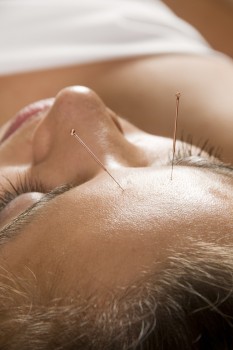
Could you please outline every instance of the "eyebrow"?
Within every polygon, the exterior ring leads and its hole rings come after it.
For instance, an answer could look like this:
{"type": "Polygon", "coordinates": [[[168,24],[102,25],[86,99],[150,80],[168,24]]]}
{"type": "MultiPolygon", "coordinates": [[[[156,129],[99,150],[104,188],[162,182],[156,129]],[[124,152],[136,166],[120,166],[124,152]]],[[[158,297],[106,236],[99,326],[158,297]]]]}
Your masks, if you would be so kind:
{"type": "Polygon", "coordinates": [[[0,231],[0,245],[7,243],[10,240],[20,232],[25,226],[31,222],[31,220],[34,216],[40,209],[45,207],[49,202],[58,196],[70,190],[70,189],[74,187],[70,184],[66,184],[57,187],[48,193],[47,193],[39,200],[20,214],[1,230],[0,231]]]}
{"type": "MultiPolygon", "coordinates": [[[[183,166],[187,166],[201,168],[207,169],[217,174],[228,176],[228,177],[233,178],[233,166],[230,164],[225,163],[215,158],[208,158],[197,156],[187,156],[189,157],[179,158],[175,159],[174,164],[174,165],[183,166]]],[[[169,165],[171,165],[170,162],[169,160],[169,165]]]]}

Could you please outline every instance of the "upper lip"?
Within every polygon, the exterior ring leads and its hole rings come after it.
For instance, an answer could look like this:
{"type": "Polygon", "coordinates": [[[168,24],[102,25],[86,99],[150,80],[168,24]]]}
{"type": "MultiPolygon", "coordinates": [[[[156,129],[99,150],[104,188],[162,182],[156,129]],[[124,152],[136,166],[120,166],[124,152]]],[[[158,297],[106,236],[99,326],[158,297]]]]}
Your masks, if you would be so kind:
{"type": "Polygon", "coordinates": [[[54,100],[55,99],[51,98],[49,99],[41,100],[31,104],[25,107],[17,113],[9,123],[9,125],[7,128],[0,141],[0,144],[6,140],[27,121],[33,117],[44,111],[52,106],[54,100]]]}

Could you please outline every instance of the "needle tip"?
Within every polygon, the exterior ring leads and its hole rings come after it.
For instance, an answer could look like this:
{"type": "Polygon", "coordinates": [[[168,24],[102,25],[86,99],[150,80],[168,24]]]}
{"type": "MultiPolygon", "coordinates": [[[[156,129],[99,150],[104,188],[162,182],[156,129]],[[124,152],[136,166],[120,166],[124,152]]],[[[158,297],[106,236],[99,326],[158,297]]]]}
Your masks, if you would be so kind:
{"type": "Polygon", "coordinates": [[[120,185],[119,185],[122,191],[123,192],[124,192],[124,188],[120,185]]]}
{"type": "Polygon", "coordinates": [[[75,129],[72,129],[70,133],[72,136],[75,134],[75,129]]]}
{"type": "Polygon", "coordinates": [[[179,99],[181,95],[181,94],[182,93],[178,92],[174,95],[179,99]]]}

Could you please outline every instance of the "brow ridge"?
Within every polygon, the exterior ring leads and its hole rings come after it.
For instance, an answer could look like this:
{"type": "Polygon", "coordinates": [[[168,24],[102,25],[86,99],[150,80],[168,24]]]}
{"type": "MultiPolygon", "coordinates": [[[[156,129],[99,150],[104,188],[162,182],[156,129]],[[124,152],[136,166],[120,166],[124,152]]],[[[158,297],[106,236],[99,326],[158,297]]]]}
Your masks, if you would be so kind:
{"type": "MultiPolygon", "coordinates": [[[[70,184],[66,184],[57,187],[53,190],[46,194],[39,200],[27,209],[12,221],[0,231],[0,246],[6,243],[19,233],[26,225],[30,223],[30,219],[37,213],[39,209],[45,206],[52,200],[58,196],[70,190],[70,189],[74,187],[70,184]]],[[[179,166],[186,166],[207,169],[215,173],[233,178],[233,166],[230,164],[224,163],[220,161],[211,160],[207,158],[203,158],[198,156],[190,156],[180,159],[174,159],[174,165],[179,166]]],[[[170,162],[166,165],[171,165],[170,162]]]]}
{"type": "Polygon", "coordinates": [[[222,162],[219,160],[215,159],[211,159],[198,156],[189,156],[181,159],[178,158],[178,159],[174,161],[174,165],[181,166],[187,166],[200,168],[207,169],[215,173],[222,175],[228,176],[232,178],[233,178],[233,167],[231,164],[222,162]]]}
{"type": "Polygon", "coordinates": [[[7,225],[0,230],[0,245],[1,245],[6,243],[18,234],[26,225],[30,223],[33,216],[37,213],[39,209],[44,208],[50,201],[54,199],[58,196],[70,190],[73,186],[69,184],[65,184],[57,187],[51,191],[47,193],[40,199],[35,203],[20,214],[15,218],[7,225]]]}

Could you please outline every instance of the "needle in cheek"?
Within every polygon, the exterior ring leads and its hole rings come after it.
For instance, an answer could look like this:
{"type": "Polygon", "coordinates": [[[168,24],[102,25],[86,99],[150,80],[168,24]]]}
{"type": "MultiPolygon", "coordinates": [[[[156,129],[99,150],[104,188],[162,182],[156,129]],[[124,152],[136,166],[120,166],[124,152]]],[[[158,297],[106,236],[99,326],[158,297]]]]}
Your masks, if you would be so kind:
{"type": "Polygon", "coordinates": [[[71,135],[75,137],[79,143],[83,146],[90,155],[107,173],[113,180],[121,189],[123,192],[124,190],[119,183],[107,169],[103,164],[91,150],[77,134],[75,130],[73,128],[71,131],[71,135]]]}
{"type": "Polygon", "coordinates": [[[175,96],[176,96],[176,108],[175,123],[174,127],[173,142],[173,150],[172,163],[171,176],[171,180],[173,179],[173,175],[174,161],[176,147],[177,131],[177,126],[179,111],[179,104],[181,93],[179,92],[177,92],[175,96]]]}

